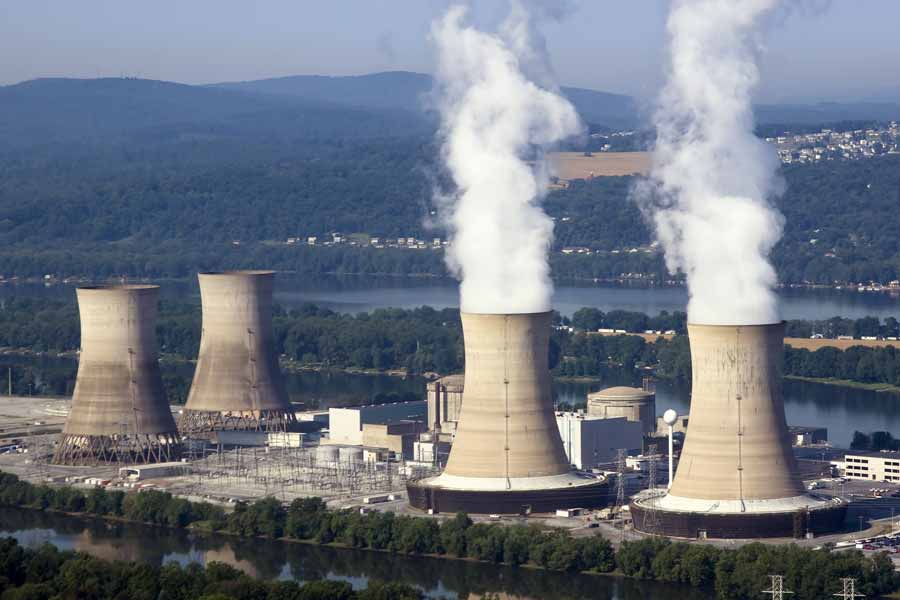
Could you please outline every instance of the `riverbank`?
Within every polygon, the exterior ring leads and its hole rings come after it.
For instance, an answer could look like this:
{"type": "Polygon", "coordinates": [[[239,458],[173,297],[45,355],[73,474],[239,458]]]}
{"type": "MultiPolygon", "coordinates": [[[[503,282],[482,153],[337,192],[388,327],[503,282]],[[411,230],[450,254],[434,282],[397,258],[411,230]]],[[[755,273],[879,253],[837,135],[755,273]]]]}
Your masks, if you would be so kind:
{"type": "Polygon", "coordinates": [[[785,375],[784,378],[792,380],[823,384],[832,386],[866,390],[894,395],[900,395],[900,386],[878,383],[866,383],[843,379],[831,378],[820,378],[791,375],[785,375]]]}
{"type": "Polygon", "coordinates": [[[900,589],[900,576],[894,573],[893,564],[884,556],[869,558],[857,551],[842,552],[839,558],[830,559],[830,551],[802,548],[792,544],[772,545],[751,544],[734,549],[692,544],[651,537],[622,542],[617,550],[601,535],[573,537],[569,531],[530,524],[473,523],[464,513],[442,519],[375,512],[362,514],[355,510],[329,510],[320,498],[299,498],[286,507],[272,496],[247,504],[238,502],[230,512],[206,502],[194,502],[152,489],[128,493],[95,488],[88,490],[67,486],[35,485],[9,474],[0,473],[0,505],[12,508],[61,511],[71,518],[97,518],[207,534],[326,546],[400,555],[494,564],[499,568],[529,566],[550,572],[616,574],[630,578],[689,584],[696,589],[727,589],[746,578],[746,573],[735,570],[774,564],[785,564],[785,576],[804,581],[804,588],[819,594],[807,597],[816,599],[848,568],[865,575],[860,583],[881,594],[900,589]],[[685,566],[700,558],[707,567],[701,574],[685,566]]]}

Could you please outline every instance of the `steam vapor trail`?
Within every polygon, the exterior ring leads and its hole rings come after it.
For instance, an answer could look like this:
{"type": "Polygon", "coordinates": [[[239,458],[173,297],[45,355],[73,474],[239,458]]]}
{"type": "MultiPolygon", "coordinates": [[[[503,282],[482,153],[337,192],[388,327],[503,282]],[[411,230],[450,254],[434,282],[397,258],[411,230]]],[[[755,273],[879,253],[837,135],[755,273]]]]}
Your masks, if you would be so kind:
{"type": "Polygon", "coordinates": [[[535,39],[535,29],[524,3],[513,1],[509,15],[497,33],[482,32],[465,23],[466,8],[455,5],[431,26],[438,57],[436,79],[443,159],[458,190],[449,198],[439,199],[442,216],[452,236],[446,259],[449,267],[461,281],[461,309],[466,312],[499,313],[543,312],[551,308],[552,291],[547,254],[553,233],[553,222],[539,206],[549,180],[542,156],[546,147],[582,131],[575,108],[556,91],[542,41],[535,39]]]}
{"type": "Polygon", "coordinates": [[[658,132],[650,177],[635,188],[635,197],[651,221],[664,248],[668,270],[686,273],[690,297],[688,312],[691,322],[710,324],[765,324],[780,320],[774,289],[777,276],[767,257],[782,234],[783,218],[768,201],[782,191],[783,183],[777,175],[779,164],[774,150],[754,135],[751,94],[759,79],[757,34],[761,21],[778,5],[779,0],[674,0],[668,19],[671,61],[670,72],[653,119],[658,132]]]}

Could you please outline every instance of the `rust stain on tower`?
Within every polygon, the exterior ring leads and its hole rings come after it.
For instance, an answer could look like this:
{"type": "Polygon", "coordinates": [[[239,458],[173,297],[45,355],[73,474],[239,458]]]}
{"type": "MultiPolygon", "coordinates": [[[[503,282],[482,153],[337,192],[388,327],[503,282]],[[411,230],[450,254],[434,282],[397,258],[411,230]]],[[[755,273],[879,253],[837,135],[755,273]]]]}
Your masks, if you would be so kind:
{"type": "Polygon", "coordinates": [[[158,285],[124,285],[120,286],[78,288],[76,292],[81,323],[81,351],[71,410],[53,458],[54,463],[75,465],[108,462],[163,462],[175,460],[180,456],[181,442],[163,389],[155,331],[158,300],[158,285]]]}
{"type": "Polygon", "coordinates": [[[272,329],[272,300],[274,273],[270,271],[233,271],[217,273],[203,273],[199,275],[203,326],[196,370],[181,422],[182,432],[188,437],[219,430],[285,431],[295,421],[275,351],[272,329]]]}

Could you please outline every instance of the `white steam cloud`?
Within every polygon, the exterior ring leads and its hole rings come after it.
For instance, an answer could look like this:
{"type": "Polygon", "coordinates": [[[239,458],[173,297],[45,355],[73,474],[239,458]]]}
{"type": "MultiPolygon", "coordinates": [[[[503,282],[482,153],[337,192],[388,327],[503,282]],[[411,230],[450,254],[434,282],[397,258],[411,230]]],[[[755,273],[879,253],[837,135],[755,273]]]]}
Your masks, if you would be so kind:
{"type": "Polygon", "coordinates": [[[456,193],[442,201],[442,216],[450,232],[451,242],[446,257],[449,267],[461,281],[461,309],[466,312],[495,313],[520,313],[545,311],[551,308],[552,290],[547,254],[553,235],[553,222],[538,205],[547,188],[548,176],[542,152],[552,144],[582,131],[575,108],[556,91],[542,41],[536,35],[529,13],[521,2],[513,1],[510,13],[496,34],[484,32],[465,24],[466,8],[456,5],[431,27],[438,58],[436,79],[443,159],[455,183],[456,193]]]}
{"type": "Polygon", "coordinates": [[[782,180],[776,175],[779,164],[775,150],[754,135],[751,95],[759,79],[757,34],[760,25],[779,0],[674,0],[668,20],[671,59],[670,72],[653,119],[657,132],[651,176],[636,187],[636,198],[652,221],[664,249],[668,270],[685,272],[690,294],[688,312],[691,322],[709,324],[765,324],[780,320],[774,287],[778,279],[767,257],[782,234],[783,218],[768,200],[782,191],[782,180]]]}

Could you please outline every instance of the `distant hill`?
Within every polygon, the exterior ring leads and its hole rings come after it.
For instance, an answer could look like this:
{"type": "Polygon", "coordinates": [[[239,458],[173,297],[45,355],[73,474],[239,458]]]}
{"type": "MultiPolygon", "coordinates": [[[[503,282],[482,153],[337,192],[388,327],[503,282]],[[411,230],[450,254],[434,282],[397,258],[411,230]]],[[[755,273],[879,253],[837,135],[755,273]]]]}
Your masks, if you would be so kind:
{"type": "Polygon", "coordinates": [[[283,96],[212,87],[187,85],[162,81],[120,78],[84,79],[53,78],[33,80],[10,86],[0,86],[0,147],[17,147],[67,141],[108,141],[136,133],[165,132],[174,135],[214,133],[218,135],[292,135],[303,137],[319,135],[356,136],[363,137],[377,133],[396,135],[422,124],[408,112],[388,111],[347,107],[294,96],[283,96]]]}
{"type": "Polygon", "coordinates": [[[762,104],[754,106],[757,123],[762,124],[780,123],[785,124],[813,124],[846,121],[886,121],[900,119],[900,102],[847,102],[843,103],[829,102],[803,105],[793,104],[782,104],[778,105],[762,104]]]}
{"type": "MultiPolygon", "coordinates": [[[[426,111],[430,108],[429,94],[434,81],[430,75],[412,72],[394,71],[355,76],[331,76],[303,75],[237,82],[210,84],[212,88],[277,95],[297,96],[309,100],[366,108],[426,111]]],[[[617,128],[630,128],[637,125],[638,118],[634,100],[628,96],[581,88],[563,87],[562,90],[587,122],[617,128]]]]}
{"type": "Polygon", "coordinates": [[[272,95],[293,96],[315,101],[349,106],[381,109],[422,110],[427,104],[426,96],[431,88],[432,78],[428,75],[413,72],[395,71],[355,76],[336,76],[302,75],[236,82],[210,84],[207,89],[224,89],[272,95]]]}
{"type": "MultiPolygon", "coordinates": [[[[0,88],[0,150],[72,142],[122,142],[171,140],[194,136],[224,136],[239,139],[255,138],[306,139],[320,137],[343,138],[429,134],[434,129],[434,115],[428,111],[432,77],[424,74],[398,71],[346,77],[298,76],[194,86],[162,81],[121,78],[81,79],[56,78],[38,79],[0,88]]],[[[879,120],[900,119],[900,103],[880,102],[801,105],[757,105],[757,121],[761,124],[813,124],[853,120],[879,120]]],[[[581,88],[563,87],[562,92],[571,100],[587,123],[611,129],[636,128],[642,123],[636,101],[627,96],[581,88]]]]}

